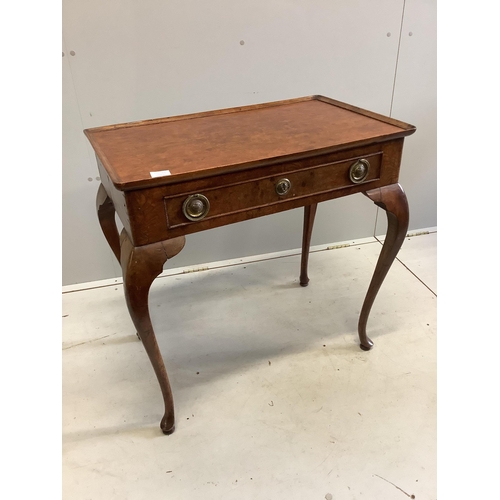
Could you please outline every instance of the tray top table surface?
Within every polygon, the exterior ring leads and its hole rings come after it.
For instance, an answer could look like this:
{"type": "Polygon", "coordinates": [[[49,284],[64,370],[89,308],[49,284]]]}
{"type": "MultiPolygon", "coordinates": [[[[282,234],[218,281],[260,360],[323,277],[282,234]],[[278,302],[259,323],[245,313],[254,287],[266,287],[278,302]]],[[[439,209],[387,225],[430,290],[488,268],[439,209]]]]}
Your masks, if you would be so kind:
{"type": "Polygon", "coordinates": [[[258,166],[284,159],[293,159],[310,155],[320,154],[408,135],[416,129],[411,125],[321,96],[310,96],[302,98],[214,111],[107,126],[84,130],[88,138],[116,188],[123,190],[160,185],[258,166]]]}

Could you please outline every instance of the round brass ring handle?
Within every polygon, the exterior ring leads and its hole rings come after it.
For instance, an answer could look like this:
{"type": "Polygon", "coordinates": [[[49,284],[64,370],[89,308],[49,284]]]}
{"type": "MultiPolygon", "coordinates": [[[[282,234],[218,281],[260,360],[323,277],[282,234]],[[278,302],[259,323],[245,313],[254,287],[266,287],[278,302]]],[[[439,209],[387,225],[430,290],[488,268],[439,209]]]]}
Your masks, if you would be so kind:
{"type": "Polygon", "coordinates": [[[291,183],[289,179],[285,178],[283,178],[278,181],[275,186],[276,193],[280,196],[284,196],[285,195],[290,191],[291,187],[291,183]]]}
{"type": "Polygon", "coordinates": [[[354,183],[360,183],[364,181],[368,175],[369,171],[370,165],[369,161],[365,159],[360,159],[351,166],[349,170],[349,176],[350,180],[354,183]]]}
{"type": "Polygon", "coordinates": [[[188,220],[193,221],[198,221],[204,218],[208,214],[210,207],[210,203],[207,197],[201,194],[195,194],[187,197],[182,206],[183,213],[188,220]]]}

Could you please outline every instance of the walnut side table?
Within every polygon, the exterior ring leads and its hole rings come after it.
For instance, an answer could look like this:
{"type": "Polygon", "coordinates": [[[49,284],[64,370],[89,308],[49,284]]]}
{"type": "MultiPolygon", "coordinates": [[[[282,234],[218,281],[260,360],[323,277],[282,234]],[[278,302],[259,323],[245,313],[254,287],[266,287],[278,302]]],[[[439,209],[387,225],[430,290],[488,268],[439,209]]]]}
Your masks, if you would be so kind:
{"type": "Polygon", "coordinates": [[[374,345],[365,332],[368,315],[380,287],[405,238],[408,226],[409,214],[406,196],[398,182],[404,137],[416,131],[414,126],[322,96],[312,96],[302,98],[208,112],[93,128],[84,131],[96,153],[101,182],[97,196],[97,213],[104,234],[122,269],[126,302],[132,319],[156,374],[163,396],[165,411],[159,427],[166,434],[173,433],[175,426],[173,397],[167,374],[151,322],[148,306],[149,289],[154,279],[162,272],[164,263],[182,250],[187,234],[304,206],[300,285],[306,286],[309,280],[307,270],[310,242],[317,203],[361,192],[387,212],[388,230],[360,315],[358,330],[361,348],[368,351],[374,345]],[[119,236],[114,214],[120,218],[124,228],[119,236]]]}

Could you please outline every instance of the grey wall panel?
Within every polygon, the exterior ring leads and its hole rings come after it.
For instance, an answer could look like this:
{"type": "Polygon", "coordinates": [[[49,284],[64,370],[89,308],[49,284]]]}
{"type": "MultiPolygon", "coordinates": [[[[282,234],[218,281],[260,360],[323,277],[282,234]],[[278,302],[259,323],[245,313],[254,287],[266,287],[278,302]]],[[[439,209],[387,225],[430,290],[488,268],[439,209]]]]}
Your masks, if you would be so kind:
{"type": "Polygon", "coordinates": [[[94,179],[99,173],[89,154],[85,139],[81,133],[81,122],[77,99],[74,90],[69,64],[70,55],[63,41],[62,93],[63,105],[62,128],[62,159],[63,163],[62,176],[62,251],[63,259],[62,266],[63,284],[71,284],[114,277],[119,275],[118,265],[113,262],[114,257],[103,237],[99,228],[95,211],[95,202],[96,188],[100,183],[94,179]]]}
{"type": "MultiPolygon", "coordinates": [[[[68,49],[76,53],[69,61],[81,116],[79,124],[71,125],[75,129],[270,101],[319,93],[385,114],[390,113],[403,5],[403,0],[345,0],[333,2],[325,0],[238,1],[222,0],[207,2],[200,0],[169,1],[147,0],[141,2],[110,0],[106,2],[65,0],[63,4],[63,29],[68,49]]],[[[299,247],[303,211],[295,210],[190,236],[184,251],[166,265],[187,265],[299,247]]],[[[368,236],[374,233],[376,208],[360,195],[321,204],[312,243],[317,244],[368,236]]],[[[96,175],[95,162],[87,147],[85,154],[94,167],[82,166],[82,172],[89,168],[93,174],[79,175],[79,215],[88,222],[82,230],[98,233],[92,197],[87,191],[94,191],[98,186],[85,180],[96,175]]],[[[81,281],[82,265],[71,275],[72,260],[67,264],[66,283],[81,281]]],[[[97,278],[91,270],[97,260],[105,261],[109,256],[87,255],[89,274],[85,281],[97,278]]],[[[403,107],[392,115],[402,120],[410,121],[403,107]]]]}
{"type": "Polygon", "coordinates": [[[176,1],[146,0],[141,2],[117,0],[80,2],[76,0],[64,0],[63,25],[68,48],[77,52],[71,63],[75,84],[85,127],[235,106],[317,93],[323,93],[385,113],[389,113],[403,0],[313,1],[255,1],[221,0],[217,1],[189,0],[176,1]]]}
{"type": "MultiPolygon", "coordinates": [[[[392,112],[393,117],[402,117],[417,127],[416,133],[406,139],[403,155],[400,181],[406,192],[410,206],[410,230],[437,226],[437,85],[437,59],[436,55],[437,29],[436,1],[431,0],[406,0],[403,21],[392,112]]],[[[380,214],[375,234],[385,234],[386,222],[384,214],[380,214]]]]}

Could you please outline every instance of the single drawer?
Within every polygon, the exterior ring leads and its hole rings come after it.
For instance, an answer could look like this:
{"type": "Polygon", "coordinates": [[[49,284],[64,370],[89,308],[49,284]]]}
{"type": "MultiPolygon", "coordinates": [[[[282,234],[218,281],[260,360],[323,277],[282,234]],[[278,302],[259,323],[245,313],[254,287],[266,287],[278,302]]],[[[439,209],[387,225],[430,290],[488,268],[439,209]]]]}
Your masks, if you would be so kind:
{"type": "Polygon", "coordinates": [[[271,167],[266,171],[267,175],[248,180],[234,182],[212,188],[208,187],[197,191],[187,191],[183,193],[164,197],[167,225],[171,229],[186,225],[260,208],[287,203],[316,194],[324,194],[347,187],[379,180],[383,153],[379,151],[344,160],[325,163],[287,171],[280,166],[271,167]]]}

